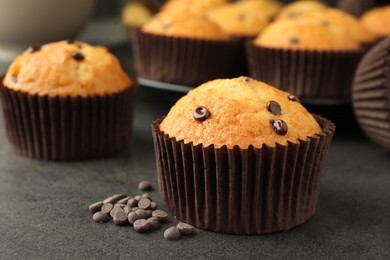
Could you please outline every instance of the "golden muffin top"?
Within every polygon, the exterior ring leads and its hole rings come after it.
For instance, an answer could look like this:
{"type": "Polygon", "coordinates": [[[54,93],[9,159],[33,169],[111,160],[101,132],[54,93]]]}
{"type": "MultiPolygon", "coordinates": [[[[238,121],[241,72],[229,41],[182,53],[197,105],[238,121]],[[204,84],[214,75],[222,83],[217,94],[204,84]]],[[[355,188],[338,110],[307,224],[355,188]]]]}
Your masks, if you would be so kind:
{"type": "Polygon", "coordinates": [[[201,15],[205,15],[208,11],[216,7],[229,3],[229,0],[170,0],[165,3],[161,8],[162,11],[171,12],[190,12],[201,15]]]}
{"type": "Polygon", "coordinates": [[[268,48],[276,48],[296,50],[310,50],[333,51],[354,51],[359,50],[360,46],[359,42],[353,38],[342,28],[330,23],[326,23],[311,19],[291,19],[278,21],[268,26],[254,41],[255,45],[268,48]]]}
{"type": "Polygon", "coordinates": [[[289,141],[296,142],[300,139],[305,140],[309,137],[322,132],[321,128],[313,117],[299,102],[295,96],[248,77],[240,77],[232,79],[219,79],[208,82],[196,88],[180,99],[171,109],[160,125],[160,130],[172,138],[176,138],[177,142],[183,139],[185,143],[201,144],[206,147],[213,144],[216,148],[226,145],[229,149],[236,145],[245,150],[251,145],[260,149],[263,144],[274,147],[276,143],[284,145],[289,141]]]}
{"type": "Polygon", "coordinates": [[[173,13],[171,12],[164,12],[164,11],[157,14],[148,22],[141,27],[141,30],[144,32],[153,34],[169,36],[191,38],[197,39],[220,40],[225,40],[229,39],[229,35],[221,29],[218,25],[211,21],[206,17],[190,13],[182,12],[173,13]]]}
{"type": "Polygon", "coordinates": [[[246,1],[241,1],[235,2],[235,6],[236,5],[243,10],[247,10],[247,11],[251,10],[253,12],[257,12],[262,14],[270,19],[274,17],[280,10],[282,8],[282,4],[281,3],[277,1],[255,0],[244,0],[246,1]]]}
{"type": "Polygon", "coordinates": [[[351,15],[341,10],[333,8],[327,8],[329,9],[317,10],[319,11],[308,12],[302,13],[300,17],[307,18],[319,19],[321,21],[332,23],[340,27],[344,28],[346,32],[359,42],[364,44],[374,42],[376,38],[374,34],[368,30],[360,23],[358,19],[351,15]]]}
{"type": "Polygon", "coordinates": [[[126,74],[121,67],[119,62],[115,56],[110,53],[105,47],[97,46],[93,46],[86,43],[78,42],[67,40],[46,44],[40,47],[31,47],[15,59],[10,66],[3,81],[4,85],[11,89],[24,92],[31,94],[54,96],[89,96],[110,94],[118,92],[132,86],[133,82],[126,74]]]}
{"type": "Polygon", "coordinates": [[[289,19],[297,17],[301,15],[302,13],[315,11],[322,10],[328,8],[326,5],[320,2],[314,1],[297,1],[283,7],[277,16],[277,20],[289,19]]]}
{"type": "Polygon", "coordinates": [[[207,17],[218,25],[226,32],[231,36],[246,37],[252,37],[256,36],[268,25],[269,21],[269,17],[255,9],[249,8],[245,5],[234,3],[236,4],[227,4],[212,10],[208,13],[207,17]]]}
{"type": "Polygon", "coordinates": [[[364,27],[373,33],[378,37],[385,37],[390,36],[390,5],[386,6],[372,9],[368,11],[361,16],[360,20],[364,27]]]}

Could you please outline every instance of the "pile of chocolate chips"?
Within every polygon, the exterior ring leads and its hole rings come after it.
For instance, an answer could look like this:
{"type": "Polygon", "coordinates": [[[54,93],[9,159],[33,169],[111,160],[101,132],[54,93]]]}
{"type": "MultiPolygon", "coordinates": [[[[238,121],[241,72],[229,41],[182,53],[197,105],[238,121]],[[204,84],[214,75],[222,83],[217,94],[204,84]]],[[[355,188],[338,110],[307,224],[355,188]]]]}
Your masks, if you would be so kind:
{"type": "MultiPolygon", "coordinates": [[[[92,220],[98,223],[106,223],[112,218],[115,225],[131,225],[136,232],[145,232],[159,228],[161,224],[167,222],[168,218],[168,213],[162,210],[157,209],[157,204],[153,201],[147,192],[141,195],[131,196],[122,193],[113,195],[101,201],[89,205],[89,210],[93,215],[92,220]]],[[[183,235],[191,235],[194,231],[194,227],[181,221],[180,223],[165,230],[164,234],[164,238],[168,240],[178,240],[183,235]]],[[[152,184],[148,181],[143,181],[139,183],[138,188],[143,192],[152,190],[152,184]]]]}

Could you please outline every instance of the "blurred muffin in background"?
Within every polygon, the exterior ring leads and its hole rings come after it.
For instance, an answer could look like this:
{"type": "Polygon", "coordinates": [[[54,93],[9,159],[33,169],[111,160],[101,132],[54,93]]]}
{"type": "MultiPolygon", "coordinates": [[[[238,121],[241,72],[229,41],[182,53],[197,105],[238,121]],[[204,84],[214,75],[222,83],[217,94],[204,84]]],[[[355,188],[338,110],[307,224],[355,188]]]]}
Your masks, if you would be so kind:
{"type": "Polygon", "coordinates": [[[190,12],[172,12],[162,11],[137,31],[135,39],[135,58],[138,74],[141,78],[158,81],[190,86],[195,86],[201,82],[221,77],[227,77],[233,65],[233,60],[238,47],[238,41],[234,40],[216,24],[206,17],[190,12]]]}
{"type": "Polygon", "coordinates": [[[229,0],[171,0],[167,2],[161,7],[161,11],[168,12],[175,12],[173,13],[182,12],[189,12],[201,15],[205,15],[208,11],[216,7],[226,4],[230,2],[229,0]]]}
{"type": "Polygon", "coordinates": [[[390,36],[390,5],[387,6],[379,7],[370,10],[366,12],[361,16],[360,20],[364,27],[366,28],[373,33],[378,37],[385,37],[390,36]]]}
{"type": "Polygon", "coordinates": [[[362,52],[359,42],[347,33],[343,28],[331,23],[325,23],[319,20],[302,18],[300,19],[288,19],[277,21],[266,28],[247,48],[250,72],[251,76],[289,92],[305,99],[327,99],[350,100],[350,89],[354,71],[362,52]]]}
{"type": "Polygon", "coordinates": [[[282,5],[279,1],[269,0],[241,0],[234,3],[238,6],[238,7],[243,9],[244,10],[252,10],[252,12],[258,12],[258,13],[268,17],[270,19],[271,19],[281,10],[282,6],[282,5]]]}

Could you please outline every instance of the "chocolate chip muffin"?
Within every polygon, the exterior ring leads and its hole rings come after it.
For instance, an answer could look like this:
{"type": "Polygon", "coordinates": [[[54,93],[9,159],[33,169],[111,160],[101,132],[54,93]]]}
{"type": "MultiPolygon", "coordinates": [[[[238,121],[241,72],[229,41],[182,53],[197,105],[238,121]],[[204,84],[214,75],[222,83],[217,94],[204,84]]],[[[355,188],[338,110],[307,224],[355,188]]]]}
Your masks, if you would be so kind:
{"type": "Polygon", "coordinates": [[[38,47],[31,47],[15,59],[8,69],[0,88],[7,133],[11,143],[18,153],[34,158],[52,160],[76,160],[100,157],[114,152],[126,146],[131,133],[132,111],[135,96],[136,86],[135,82],[125,74],[116,58],[103,47],[68,40],[48,44],[38,47]]]}
{"type": "Polygon", "coordinates": [[[159,190],[163,197],[178,219],[202,228],[218,232],[241,234],[260,234],[289,229],[307,221],[315,212],[323,166],[334,129],[333,123],[321,117],[310,115],[294,95],[274,88],[266,84],[247,77],[240,77],[232,79],[221,79],[208,82],[196,88],[180,99],[171,109],[165,118],[155,121],[152,126],[156,155],[159,190]],[[302,190],[303,185],[308,188],[302,190]]]}
{"type": "Polygon", "coordinates": [[[355,39],[342,28],[332,23],[325,23],[321,20],[301,18],[278,21],[272,24],[263,31],[252,43],[247,46],[250,74],[255,78],[260,79],[283,90],[294,93],[304,99],[328,99],[346,102],[350,99],[350,89],[354,71],[363,51],[359,42],[355,39]]]}
{"type": "Polygon", "coordinates": [[[189,12],[200,15],[205,15],[208,11],[225,4],[229,3],[229,0],[170,0],[165,3],[161,8],[162,11],[167,12],[178,13],[189,12]]]}
{"type": "Polygon", "coordinates": [[[135,58],[138,74],[142,78],[176,84],[191,86],[195,86],[201,82],[220,77],[227,76],[233,65],[233,59],[238,46],[238,42],[234,40],[230,39],[229,35],[219,28],[216,24],[205,17],[191,13],[181,12],[160,12],[150,21],[143,26],[137,31],[135,39],[135,58]]]}
{"type": "Polygon", "coordinates": [[[296,1],[283,7],[278,14],[275,20],[292,19],[298,17],[305,13],[309,13],[314,11],[323,10],[328,8],[328,6],[320,2],[314,1],[296,1]]]}

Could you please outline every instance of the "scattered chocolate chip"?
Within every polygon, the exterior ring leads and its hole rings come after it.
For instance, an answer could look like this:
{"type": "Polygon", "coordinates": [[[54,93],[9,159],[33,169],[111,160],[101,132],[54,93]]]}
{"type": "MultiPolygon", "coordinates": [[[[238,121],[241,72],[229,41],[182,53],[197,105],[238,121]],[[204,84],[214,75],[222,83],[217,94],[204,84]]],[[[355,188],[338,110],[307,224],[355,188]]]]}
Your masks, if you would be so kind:
{"type": "Polygon", "coordinates": [[[104,213],[108,213],[106,214],[110,213],[110,212],[113,208],[113,204],[109,203],[104,203],[101,208],[101,211],[104,213]]]}
{"type": "Polygon", "coordinates": [[[100,211],[93,213],[93,221],[94,221],[98,223],[104,223],[108,222],[110,218],[108,214],[100,211]]]}
{"type": "Polygon", "coordinates": [[[151,202],[150,205],[149,209],[152,210],[156,210],[157,208],[157,204],[155,202],[151,202]]]}
{"type": "Polygon", "coordinates": [[[127,205],[125,204],[116,203],[114,206],[114,207],[117,206],[122,208],[122,209],[127,205]]]}
{"type": "Polygon", "coordinates": [[[127,203],[127,206],[132,207],[130,208],[134,207],[138,204],[138,200],[137,200],[134,198],[130,198],[127,203]]]}
{"type": "Polygon", "coordinates": [[[140,216],[140,218],[145,219],[147,219],[149,217],[147,212],[143,209],[138,209],[134,212],[140,216]]]}
{"type": "Polygon", "coordinates": [[[274,101],[270,101],[267,103],[267,107],[268,111],[275,115],[281,115],[281,108],[280,104],[274,101]]]}
{"type": "Polygon", "coordinates": [[[126,205],[128,201],[131,197],[129,196],[126,197],[117,201],[116,204],[125,204],[126,205]]]}
{"type": "Polygon", "coordinates": [[[151,202],[152,200],[149,193],[143,193],[141,196],[141,198],[148,198],[151,202]]]}
{"type": "Polygon", "coordinates": [[[128,214],[133,211],[131,209],[129,206],[125,206],[124,208],[123,206],[123,211],[127,214],[128,214]]]}
{"type": "Polygon", "coordinates": [[[298,38],[294,37],[289,39],[289,43],[292,45],[297,45],[301,42],[300,41],[298,38]]]}
{"type": "Polygon", "coordinates": [[[33,53],[38,51],[42,48],[41,47],[34,45],[32,45],[28,47],[28,51],[31,53],[33,53]]]}
{"type": "Polygon", "coordinates": [[[117,212],[122,211],[124,210],[120,207],[116,205],[114,205],[114,206],[110,212],[110,216],[113,217],[117,212]]]}
{"type": "Polygon", "coordinates": [[[185,235],[189,235],[193,234],[194,230],[194,227],[186,223],[180,222],[177,226],[178,231],[182,234],[185,235]]]}
{"type": "Polygon", "coordinates": [[[88,208],[91,213],[96,213],[94,212],[100,211],[103,205],[103,202],[99,201],[99,202],[94,203],[90,205],[89,206],[88,208]]]}
{"type": "Polygon", "coordinates": [[[164,238],[168,240],[178,240],[181,236],[181,234],[176,227],[172,227],[167,229],[164,231],[164,238]]]}
{"type": "Polygon", "coordinates": [[[153,217],[152,216],[152,214],[153,210],[145,210],[146,214],[147,214],[147,218],[153,217]]]}
{"type": "Polygon", "coordinates": [[[126,197],[126,194],[117,194],[113,195],[103,200],[103,203],[109,203],[113,204],[120,200],[121,199],[126,197]]]}
{"type": "Polygon", "coordinates": [[[149,224],[146,219],[140,219],[136,220],[133,224],[133,227],[136,232],[144,232],[148,231],[150,227],[149,224]]]}
{"type": "Polygon", "coordinates": [[[147,198],[142,198],[138,203],[138,208],[146,210],[147,209],[150,207],[151,201],[147,198]]]}
{"type": "Polygon", "coordinates": [[[137,204],[138,202],[142,197],[141,195],[138,195],[133,198],[137,200],[137,204]]]}
{"type": "Polygon", "coordinates": [[[12,76],[11,78],[12,82],[17,83],[18,83],[18,77],[16,76],[12,76]]]}
{"type": "Polygon", "coordinates": [[[140,208],[136,207],[132,207],[131,210],[135,212],[135,211],[140,208]]]}
{"type": "Polygon", "coordinates": [[[113,222],[117,225],[124,225],[128,223],[128,217],[126,213],[122,210],[118,211],[113,215],[113,222]]]}
{"type": "Polygon", "coordinates": [[[82,53],[74,51],[72,51],[71,54],[73,58],[77,61],[81,61],[84,60],[85,57],[84,56],[82,53]]]}
{"type": "Polygon", "coordinates": [[[130,224],[134,224],[135,221],[141,218],[138,214],[134,212],[130,212],[128,215],[128,220],[130,224]]]}
{"type": "Polygon", "coordinates": [[[210,117],[210,113],[205,107],[201,106],[200,106],[196,108],[195,108],[193,112],[193,116],[195,120],[202,122],[209,118],[210,117]]]}
{"type": "Polygon", "coordinates": [[[299,102],[301,101],[297,98],[299,97],[294,96],[296,95],[291,94],[287,96],[289,97],[288,98],[290,101],[299,102]]]}
{"type": "Polygon", "coordinates": [[[288,128],[287,124],[282,120],[278,119],[279,120],[271,120],[271,123],[274,130],[278,135],[282,135],[282,136],[287,134],[288,128]]]}
{"type": "Polygon", "coordinates": [[[151,191],[152,189],[152,185],[150,181],[144,180],[145,181],[141,181],[138,185],[138,189],[141,191],[151,191]]]}
{"type": "Polygon", "coordinates": [[[152,216],[155,217],[157,217],[158,218],[160,222],[166,222],[168,217],[168,216],[167,212],[160,210],[155,210],[152,212],[152,216]]]}
{"type": "Polygon", "coordinates": [[[156,229],[160,227],[160,222],[158,218],[156,217],[149,217],[147,220],[147,221],[149,224],[150,228],[155,229],[156,229]]]}

